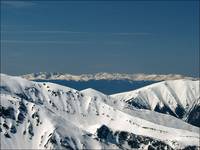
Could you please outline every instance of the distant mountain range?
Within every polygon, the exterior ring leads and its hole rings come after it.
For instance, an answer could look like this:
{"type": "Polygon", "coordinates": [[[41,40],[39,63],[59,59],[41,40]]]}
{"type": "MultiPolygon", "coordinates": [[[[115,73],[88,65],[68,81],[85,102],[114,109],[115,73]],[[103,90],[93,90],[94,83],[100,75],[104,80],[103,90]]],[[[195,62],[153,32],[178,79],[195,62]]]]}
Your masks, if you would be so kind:
{"type": "Polygon", "coordinates": [[[199,122],[200,118],[199,80],[194,81],[190,79],[183,79],[167,81],[152,84],[136,90],[128,92],[111,95],[107,95],[90,88],[79,91],[72,88],[48,82],[40,82],[30,81],[19,77],[15,77],[1,74],[0,95],[1,100],[0,109],[0,115],[1,119],[0,125],[1,147],[3,149],[75,149],[137,149],[141,150],[146,149],[151,150],[170,149],[197,150],[200,148],[199,141],[199,122]]]}
{"type": "Polygon", "coordinates": [[[29,80],[39,80],[37,79],[44,80],[67,80],[80,81],[99,80],[121,80],[140,81],[144,81],[142,80],[149,81],[159,81],[167,80],[186,79],[190,79],[192,80],[197,78],[189,77],[177,74],[169,74],[165,75],[153,74],[129,74],[111,73],[105,73],[89,74],[75,75],[63,73],[53,73],[42,72],[38,73],[35,73],[23,75],[21,76],[29,80]]]}
{"type": "Polygon", "coordinates": [[[130,74],[108,73],[86,74],[79,75],[75,75],[58,73],[44,73],[40,72],[42,73],[36,73],[24,75],[21,77],[31,80],[39,82],[50,82],[77,89],[78,90],[83,90],[87,88],[92,88],[94,89],[102,92],[109,95],[112,94],[129,91],[137,89],[145,86],[165,80],[187,79],[192,80],[196,80],[196,78],[188,77],[180,75],[169,74],[169,75],[143,74],[130,74]]]}

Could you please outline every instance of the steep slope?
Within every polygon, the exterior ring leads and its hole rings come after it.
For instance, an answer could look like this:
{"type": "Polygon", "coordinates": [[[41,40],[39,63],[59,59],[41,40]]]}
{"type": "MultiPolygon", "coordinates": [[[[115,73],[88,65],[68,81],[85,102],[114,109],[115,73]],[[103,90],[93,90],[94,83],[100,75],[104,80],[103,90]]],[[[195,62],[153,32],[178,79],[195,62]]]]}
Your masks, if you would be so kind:
{"type": "Polygon", "coordinates": [[[86,95],[88,95],[93,99],[101,99],[108,105],[116,109],[126,113],[132,116],[138,117],[151,122],[161,125],[174,128],[188,130],[194,132],[199,132],[199,128],[193,126],[175,117],[169,115],[163,114],[153,111],[141,109],[137,109],[128,104],[118,100],[110,96],[104,94],[100,92],[90,88],[80,91],[80,92],[86,95]]]}
{"type": "Polygon", "coordinates": [[[134,115],[134,111],[128,108],[127,113],[124,109],[128,105],[122,102],[118,102],[110,97],[98,92],[78,91],[77,90],[50,83],[40,83],[28,81],[18,77],[13,77],[1,74],[1,105],[0,110],[1,122],[0,126],[1,136],[1,148],[17,148],[19,149],[24,148],[28,149],[32,148],[37,149],[61,148],[72,149],[114,149],[119,148],[123,149],[128,148],[137,148],[141,149],[150,148],[185,148],[189,146],[193,146],[197,148],[198,144],[199,135],[195,127],[187,125],[183,122],[172,119],[179,124],[183,124],[183,127],[177,128],[173,128],[169,125],[165,126],[161,124],[157,124],[140,116],[134,115]]]}
{"type": "Polygon", "coordinates": [[[188,110],[183,119],[189,123],[196,126],[200,127],[200,98],[199,98],[193,102],[188,109],[188,110]]]}
{"type": "MultiPolygon", "coordinates": [[[[121,101],[125,101],[127,103],[135,107],[135,108],[152,110],[158,112],[162,113],[169,114],[178,118],[182,118],[183,120],[187,120],[191,123],[196,122],[199,120],[199,111],[195,111],[197,114],[198,112],[197,118],[193,118],[193,121],[189,121],[192,116],[195,116],[193,115],[188,115],[195,112],[194,109],[199,109],[199,80],[195,81],[182,79],[182,80],[165,81],[153,84],[133,91],[122,93],[111,95],[111,97],[115,98],[121,101]]],[[[195,125],[199,126],[200,125],[194,124],[195,125]]]]}

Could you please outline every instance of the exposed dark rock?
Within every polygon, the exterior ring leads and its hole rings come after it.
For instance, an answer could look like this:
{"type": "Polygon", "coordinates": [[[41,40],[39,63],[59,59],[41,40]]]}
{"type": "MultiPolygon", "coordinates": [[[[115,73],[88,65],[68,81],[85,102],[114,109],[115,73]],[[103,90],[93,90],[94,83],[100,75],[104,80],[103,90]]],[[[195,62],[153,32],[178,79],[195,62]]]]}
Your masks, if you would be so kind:
{"type": "Polygon", "coordinates": [[[150,145],[148,146],[148,150],[156,150],[156,148],[154,146],[150,145]]]}
{"type": "Polygon", "coordinates": [[[129,140],[128,142],[128,146],[129,144],[131,148],[140,148],[140,143],[136,140],[129,140]]]}
{"type": "Polygon", "coordinates": [[[13,124],[10,129],[10,132],[14,134],[17,132],[16,128],[13,124]]]}
{"type": "Polygon", "coordinates": [[[159,104],[158,103],[154,109],[154,111],[165,114],[169,114],[175,117],[177,117],[177,115],[166,105],[165,105],[162,107],[161,108],[159,104]]]}
{"type": "Polygon", "coordinates": [[[200,127],[200,106],[196,105],[189,114],[187,120],[187,122],[198,127],[200,127]]]}
{"type": "Polygon", "coordinates": [[[182,118],[186,112],[185,111],[185,110],[182,106],[178,104],[175,110],[175,113],[179,116],[177,117],[182,118]]]}
{"type": "Polygon", "coordinates": [[[37,98],[39,93],[38,89],[37,89],[34,87],[26,87],[25,90],[29,92],[34,93],[37,98]]]}
{"type": "Polygon", "coordinates": [[[29,100],[28,96],[24,93],[15,93],[16,95],[22,99],[27,100],[29,100]]]}
{"type": "Polygon", "coordinates": [[[9,90],[8,87],[4,86],[0,86],[0,92],[4,92],[2,91],[6,92],[10,92],[10,88],[9,90]]]}
{"type": "Polygon", "coordinates": [[[26,133],[26,129],[24,132],[23,130],[23,135],[27,134],[26,133]]]}
{"type": "Polygon", "coordinates": [[[18,117],[17,120],[18,118],[17,122],[22,124],[25,118],[24,114],[20,112],[18,115],[18,117]]]}
{"type": "Polygon", "coordinates": [[[7,129],[8,131],[9,127],[6,123],[5,123],[3,123],[3,127],[7,129]]]}
{"type": "Polygon", "coordinates": [[[49,144],[52,144],[54,148],[52,149],[59,149],[57,148],[56,147],[58,143],[56,139],[55,135],[52,134],[52,133],[49,135],[50,137],[46,143],[44,146],[46,148],[47,148],[49,144]],[[52,136],[50,136],[50,135],[51,135],[52,136]]]}
{"type": "Polygon", "coordinates": [[[24,103],[23,102],[19,102],[19,106],[20,104],[19,109],[21,112],[27,113],[27,109],[24,103]]]}
{"type": "Polygon", "coordinates": [[[57,144],[57,142],[55,138],[55,136],[53,136],[50,138],[50,142],[53,144],[57,144]]]}
{"type": "Polygon", "coordinates": [[[35,119],[36,119],[37,124],[35,125],[38,126],[40,121],[40,120],[38,112],[36,112],[32,114],[32,118],[35,119]]]}
{"type": "Polygon", "coordinates": [[[30,123],[28,127],[28,133],[32,136],[30,137],[34,136],[33,127],[31,123],[30,123]]]}
{"type": "Polygon", "coordinates": [[[135,107],[135,108],[142,109],[151,109],[145,105],[143,105],[134,101],[135,100],[131,100],[127,102],[129,103],[127,104],[129,104],[135,107]]]}
{"type": "Polygon", "coordinates": [[[106,126],[104,125],[103,125],[98,129],[97,130],[97,135],[100,140],[104,139],[103,140],[104,142],[109,143],[116,144],[119,148],[123,149],[126,144],[125,145],[126,141],[132,150],[132,148],[138,149],[139,148],[143,148],[140,146],[145,145],[149,145],[148,149],[153,150],[163,150],[165,149],[172,150],[172,148],[170,146],[163,142],[149,137],[139,135],[135,135],[135,134],[124,131],[118,131],[114,132],[106,126]],[[110,138],[111,137],[113,138],[110,138]]]}
{"type": "Polygon", "coordinates": [[[97,136],[101,139],[107,139],[108,135],[111,134],[112,134],[112,133],[108,127],[104,125],[103,125],[98,129],[97,130],[97,136]]]}
{"type": "Polygon", "coordinates": [[[7,132],[4,134],[6,138],[11,138],[11,137],[7,132]]]}
{"type": "Polygon", "coordinates": [[[4,118],[9,118],[15,120],[15,113],[14,108],[10,107],[6,108],[2,106],[0,106],[0,116],[2,116],[4,118]]]}
{"type": "Polygon", "coordinates": [[[73,149],[70,144],[70,138],[66,137],[65,138],[60,140],[61,146],[67,149],[72,150],[73,150],[73,149]]]}
{"type": "Polygon", "coordinates": [[[22,123],[23,123],[23,122],[25,118],[26,113],[27,115],[27,109],[25,104],[21,101],[20,103],[19,101],[19,108],[18,108],[20,112],[19,113],[17,118],[17,122],[22,123]]]}
{"type": "Polygon", "coordinates": [[[120,143],[124,143],[127,139],[128,135],[128,132],[121,131],[123,132],[119,132],[119,141],[120,143]]]}
{"type": "Polygon", "coordinates": [[[38,112],[36,112],[32,114],[32,118],[34,119],[35,118],[39,118],[38,112]]]}
{"type": "Polygon", "coordinates": [[[194,146],[188,146],[183,149],[184,150],[199,150],[200,148],[200,147],[194,146]]]}

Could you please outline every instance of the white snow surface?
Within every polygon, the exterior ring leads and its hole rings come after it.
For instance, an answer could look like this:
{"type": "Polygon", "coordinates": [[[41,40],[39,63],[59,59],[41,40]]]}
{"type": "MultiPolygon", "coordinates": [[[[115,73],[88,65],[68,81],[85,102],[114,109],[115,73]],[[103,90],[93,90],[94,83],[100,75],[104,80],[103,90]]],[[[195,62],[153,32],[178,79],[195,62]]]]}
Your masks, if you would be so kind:
{"type": "Polygon", "coordinates": [[[111,97],[117,99],[121,101],[130,102],[135,102],[149,108],[150,110],[154,110],[157,104],[158,105],[162,107],[164,105],[168,106],[175,114],[175,109],[178,105],[185,109],[186,113],[191,109],[189,109],[194,103],[198,104],[200,103],[199,99],[200,95],[200,84],[199,80],[194,81],[185,79],[181,79],[177,80],[172,80],[164,81],[150,85],[132,91],[115,94],[111,95],[111,97]]]}
{"type": "MultiPolygon", "coordinates": [[[[178,149],[184,148],[185,146],[192,145],[199,146],[199,128],[188,124],[181,120],[171,116],[154,112],[149,110],[140,110],[132,108],[127,103],[123,102],[135,98],[139,96],[144,98],[144,102],[149,104],[153,108],[157,102],[161,102],[168,103],[172,107],[178,103],[185,107],[188,103],[192,103],[195,99],[199,97],[199,89],[196,87],[199,85],[199,81],[184,80],[166,81],[148,86],[138,90],[109,96],[92,89],[88,89],[80,91],[67,87],[47,82],[43,83],[30,81],[19,77],[15,77],[1,74],[1,91],[0,95],[1,101],[1,106],[6,108],[13,107],[16,117],[20,112],[20,102],[23,102],[27,109],[23,123],[18,123],[8,118],[6,119],[1,117],[1,126],[2,130],[1,135],[1,149],[34,149],[55,148],[49,141],[49,137],[53,136],[56,137],[56,143],[59,143],[58,139],[62,139],[67,136],[70,139],[68,144],[75,149],[116,149],[120,148],[111,143],[107,144],[95,139],[97,137],[96,132],[102,125],[106,125],[114,131],[126,131],[132,133],[149,137],[163,141],[173,148],[178,149]],[[10,131],[2,126],[4,122],[10,127],[15,124],[18,133],[10,134],[10,131]],[[33,137],[28,133],[31,125],[34,133],[33,137]],[[165,97],[169,97],[175,97],[169,102],[163,98],[165,97]],[[37,113],[39,117],[39,121],[33,117],[33,113],[37,113]],[[12,138],[5,138],[4,133],[8,133],[12,138]],[[20,93],[28,97],[22,98],[20,93]],[[87,136],[88,134],[92,134],[92,136],[87,136]]],[[[63,148],[61,144],[57,144],[57,148],[63,148]]]]}

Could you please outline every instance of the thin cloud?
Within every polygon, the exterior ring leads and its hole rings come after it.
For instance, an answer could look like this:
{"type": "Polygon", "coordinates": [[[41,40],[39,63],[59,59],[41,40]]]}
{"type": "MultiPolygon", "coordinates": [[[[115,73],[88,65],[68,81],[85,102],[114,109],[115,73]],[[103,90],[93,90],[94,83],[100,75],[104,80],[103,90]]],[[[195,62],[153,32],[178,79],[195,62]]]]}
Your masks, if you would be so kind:
{"type": "Polygon", "coordinates": [[[122,36],[145,36],[152,35],[152,33],[140,32],[130,33],[132,32],[117,32],[113,33],[99,32],[90,32],[76,31],[60,30],[23,30],[21,31],[17,30],[19,31],[12,30],[14,31],[10,30],[2,30],[2,33],[6,34],[7,33],[13,33],[13,34],[17,33],[21,34],[19,33],[25,33],[29,34],[30,33],[37,34],[41,33],[42,34],[94,34],[107,35],[122,36]]]}
{"type": "Polygon", "coordinates": [[[113,45],[125,45],[130,44],[129,42],[115,41],[101,41],[97,42],[91,41],[62,41],[50,40],[52,41],[44,40],[39,41],[37,40],[1,40],[1,44],[65,44],[69,45],[78,44],[95,44],[99,43],[97,44],[113,45]]]}
{"type": "Polygon", "coordinates": [[[35,41],[20,40],[1,40],[1,43],[4,44],[84,44],[89,42],[86,41],[39,41],[33,40],[35,41]]]}
{"type": "Polygon", "coordinates": [[[131,43],[126,41],[105,41],[101,44],[110,45],[125,45],[132,44],[132,41],[131,43]]]}
{"type": "Polygon", "coordinates": [[[30,6],[36,5],[37,4],[31,1],[17,1],[13,0],[15,1],[1,1],[1,4],[4,5],[5,5],[17,8],[29,7],[30,6]]]}
{"type": "Polygon", "coordinates": [[[44,31],[46,30],[42,31],[28,31],[31,33],[35,33],[33,32],[40,33],[51,33],[49,34],[53,33],[51,34],[58,33],[71,34],[81,34],[90,33],[88,32],[83,32],[71,31],[67,31],[63,30],[65,31],[59,30],[55,31],[57,30],[53,31],[53,30],[46,31],[48,30],[44,31]]]}
{"type": "Polygon", "coordinates": [[[4,33],[37,33],[52,34],[86,34],[90,32],[83,32],[73,31],[59,30],[36,30],[22,31],[13,31],[9,30],[8,32],[8,30],[5,30],[1,32],[4,33]]]}
{"type": "Polygon", "coordinates": [[[140,32],[130,33],[132,32],[123,32],[125,33],[121,32],[123,33],[111,33],[114,35],[129,36],[129,35],[136,36],[141,36],[152,35],[152,33],[140,32]]]}

